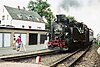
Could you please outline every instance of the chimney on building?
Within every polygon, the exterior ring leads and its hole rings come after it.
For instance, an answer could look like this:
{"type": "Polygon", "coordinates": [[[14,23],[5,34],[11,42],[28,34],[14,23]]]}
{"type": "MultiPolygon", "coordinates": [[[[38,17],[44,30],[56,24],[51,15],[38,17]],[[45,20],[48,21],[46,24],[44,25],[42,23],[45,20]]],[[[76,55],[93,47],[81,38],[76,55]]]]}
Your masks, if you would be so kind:
{"type": "Polygon", "coordinates": [[[25,10],[25,7],[23,7],[23,10],[25,10]]]}
{"type": "Polygon", "coordinates": [[[20,10],[20,6],[18,6],[19,11],[20,10]]]}

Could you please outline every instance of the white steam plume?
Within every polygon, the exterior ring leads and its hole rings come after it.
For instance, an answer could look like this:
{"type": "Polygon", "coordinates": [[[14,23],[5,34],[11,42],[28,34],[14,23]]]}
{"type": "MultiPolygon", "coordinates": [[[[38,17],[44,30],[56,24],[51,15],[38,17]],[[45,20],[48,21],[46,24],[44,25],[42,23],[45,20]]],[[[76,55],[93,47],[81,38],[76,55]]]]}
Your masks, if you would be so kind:
{"type": "Polygon", "coordinates": [[[64,0],[60,3],[59,8],[59,10],[57,10],[61,12],[58,13],[62,13],[68,15],[74,16],[77,21],[84,22],[86,25],[94,30],[94,36],[96,36],[98,32],[99,34],[100,32],[100,28],[99,30],[100,26],[100,0],[64,0]]]}

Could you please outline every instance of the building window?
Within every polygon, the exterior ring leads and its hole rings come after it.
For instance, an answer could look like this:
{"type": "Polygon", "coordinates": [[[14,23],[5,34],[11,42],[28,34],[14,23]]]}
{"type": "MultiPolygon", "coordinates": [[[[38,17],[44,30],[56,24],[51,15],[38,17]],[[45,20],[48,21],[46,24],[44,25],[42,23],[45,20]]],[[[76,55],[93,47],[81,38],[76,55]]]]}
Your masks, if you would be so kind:
{"type": "Polygon", "coordinates": [[[18,17],[21,19],[24,17],[20,14],[18,14],[18,17]]]}
{"type": "Polygon", "coordinates": [[[29,29],[31,29],[31,26],[29,26],[29,29]]]}
{"type": "Polygon", "coordinates": [[[36,27],[39,29],[41,29],[41,27],[36,27]]]}
{"type": "Polygon", "coordinates": [[[28,20],[32,20],[32,16],[30,16],[32,15],[28,16],[28,20]]]}
{"type": "Polygon", "coordinates": [[[26,26],[22,25],[22,29],[23,28],[26,26]]]}
{"type": "Polygon", "coordinates": [[[3,14],[2,19],[3,20],[5,20],[5,16],[3,14]]]}
{"type": "Polygon", "coordinates": [[[9,16],[8,14],[7,17],[7,21],[9,17],[9,16]]]}

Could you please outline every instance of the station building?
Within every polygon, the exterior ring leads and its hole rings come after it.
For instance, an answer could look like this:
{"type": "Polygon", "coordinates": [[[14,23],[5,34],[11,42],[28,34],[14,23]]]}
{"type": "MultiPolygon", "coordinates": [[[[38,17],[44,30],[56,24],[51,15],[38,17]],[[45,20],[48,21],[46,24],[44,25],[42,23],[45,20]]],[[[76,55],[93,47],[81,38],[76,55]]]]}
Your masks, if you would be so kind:
{"type": "Polygon", "coordinates": [[[4,5],[0,11],[0,47],[8,47],[12,46],[13,40],[15,35],[15,39],[16,38],[19,36],[21,36],[21,39],[24,45],[36,45],[43,44],[46,39],[46,36],[45,23],[39,14],[35,12],[26,10],[24,9],[26,8],[20,9],[19,5],[18,8],[15,8],[7,6],[4,5]]]}
{"type": "Polygon", "coordinates": [[[45,30],[41,30],[29,29],[13,28],[0,27],[0,47],[7,47],[12,46],[13,40],[15,35],[16,39],[20,34],[21,38],[21,39],[24,45],[36,45],[39,44],[37,45],[44,44],[44,42],[46,39],[46,31],[45,30]]]}

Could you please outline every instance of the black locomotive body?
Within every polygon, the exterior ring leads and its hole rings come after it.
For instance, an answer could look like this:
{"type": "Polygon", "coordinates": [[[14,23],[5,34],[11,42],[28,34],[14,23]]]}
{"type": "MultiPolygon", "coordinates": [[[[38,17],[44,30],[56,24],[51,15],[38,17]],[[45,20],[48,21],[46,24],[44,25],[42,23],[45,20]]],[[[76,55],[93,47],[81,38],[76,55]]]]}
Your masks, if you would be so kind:
{"type": "Polygon", "coordinates": [[[85,47],[90,46],[88,45],[92,44],[93,38],[93,31],[90,29],[84,24],[79,22],[73,23],[74,22],[69,22],[69,19],[63,17],[65,16],[61,15],[57,15],[57,20],[53,22],[52,22],[51,26],[51,30],[49,34],[49,37],[48,48],[52,49],[55,48],[59,48],[65,50],[63,49],[68,50],[72,49],[71,50],[74,48],[80,48],[83,47],[81,48],[85,47]]]}

